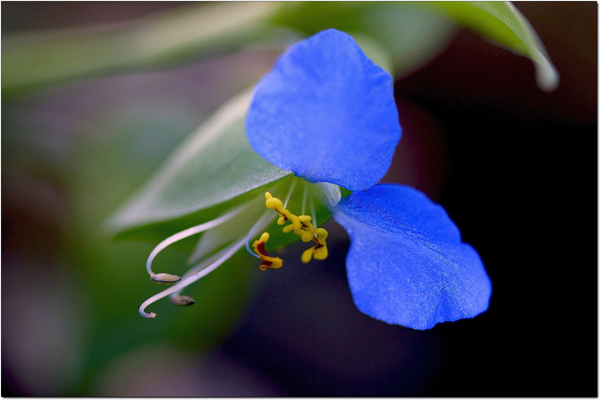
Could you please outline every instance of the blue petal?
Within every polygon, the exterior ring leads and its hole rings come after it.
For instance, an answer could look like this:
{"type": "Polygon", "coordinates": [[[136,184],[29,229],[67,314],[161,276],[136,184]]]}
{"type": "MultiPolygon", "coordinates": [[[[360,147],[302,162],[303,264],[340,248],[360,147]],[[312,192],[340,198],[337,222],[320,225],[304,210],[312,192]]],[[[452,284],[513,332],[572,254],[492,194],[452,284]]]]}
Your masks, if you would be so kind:
{"type": "Polygon", "coordinates": [[[398,185],[378,185],[367,191],[353,193],[338,204],[334,217],[348,232],[351,242],[346,264],[349,283],[355,303],[362,312],[375,318],[393,324],[398,324],[416,329],[429,329],[437,323],[473,317],[487,310],[491,293],[491,283],[476,251],[470,246],[461,242],[459,231],[441,206],[433,204],[426,196],[412,188],[398,185]]]}
{"type": "Polygon", "coordinates": [[[319,33],[294,45],[278,59],[274,67],[258,84],[248,113],[246,125],[248,140],[255,151],[277,167],[294,172],[298,176],[313,182],[325,182],[337,184],[351,190],[364,190],[376,184],[388,170],[397,143],[401,135],[397,111],[393,96],[393,84],[391,76],[367,58],[352,38],[343,32],[331,29],[319,33]]]}

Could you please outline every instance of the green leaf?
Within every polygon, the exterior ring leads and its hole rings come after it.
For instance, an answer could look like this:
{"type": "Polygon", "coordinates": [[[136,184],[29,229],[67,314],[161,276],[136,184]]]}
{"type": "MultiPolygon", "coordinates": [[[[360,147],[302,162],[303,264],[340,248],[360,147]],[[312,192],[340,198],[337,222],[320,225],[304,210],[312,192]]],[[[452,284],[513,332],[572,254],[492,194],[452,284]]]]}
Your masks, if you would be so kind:
{"type": "Polygon", "coordinates": [[[123,72],[133,69],[147,68],[191,57],[204,57],[234,50],[265,35],[271,29],[264,21],[279,6],[275,3],[259,3],[253,2],[231,3],[224,2],[195,5],[181,8],[175,11],[137,20],[132,23],[119,27],[95,26],[48,31],[2,34],[2,95],[9,94],[47,84],[117,72],[123,72]]]}
{"type": "Polygon", "coordinates": [[[455,24],[433,13],[413,7],[406,7],[403,2],[285,2],[272,19],[273,25],[292,28],[308,36],[330,27],[350,33],[370,58],[397,77],[408,74],[421,67],[442,51],[454,36],[455,24]],[[391,66],[386,64],[387,59],[391,60],[391,66]]]}
{"type": "Polygon", "coordinates": [[[400,6],[395,3],[380,3],[380,7],[375,7],[359,15],[362,30],[378,40],[383,47],[387,49],[393,66],[393,76],[400,78],[409,74],[421,68],[443,51],[454,37],[458,30],[456,24],[433,13],[414,8],[400,6]]]}
{"type": "Polygon", "coordinates": [[[559,76],[535,30],[522,14],[509,2],[452,2],[414,2],[413,5],[449,16],[461,25],[474,31],[493,42],[518,54],[528,57],[535,63],[537,84],[543,91],[554,91],[559,85],[559,76]]]}
{"type": "MultiPolygon", "coordinates": [[[[229,201],[253,190],[278,180],[293,173],[278,168],[269,163],[253,151],[245,137],[245,118],[252,92],[248,91],[231,100],[223,106],[176,150],[147,184],[107,221],[106,228],[113,233],[157,222],[176,219],[229,201]]],[[[216,217],[217,210],[211,210],[210,217],[216,217]]],[[[247,198],[238,198],[240,202],[247,198]]],[[[236,204],[227,204],[228,208],[236,204]]]]}
{"type": "Polygon", "coordinates": [[[452,21],[474,31],[498,45],[529,58],[536,63],[536,77],[539,87],[547,91],[552,91],[558,86],[559,76],[539,38],[530,24],[512,4],[507,2],[470,2],[451,1],[447,2],[317,2],[287,3],[273,17],[273,24],[291,27],[307,35],[311,35],[321,30],[333,27],[352,34],[358,32],[379,42],[380,46],[388,51],[388,57],[393,60],[395,77],[409,73],[422,66],[440,52],[453,36],[454,31],[452,21]]]}
{"type": "Polygon", "coordinates": [[[212,3],[180,8],[176,11],[134,21],[124,26],[113,27],[101,26],[3,35],[2,44],[2,94],[7,95],[44,85],[112,73],[119,73],[172,64],[194,57],[199,58],[237,50],[242,46],[259,41],[263,43],[289,39],[278,28],[293,29],[307,35],[333,27],[354,35],[378,54],[388,53],[381,59],[391,59],[396,78],[405,75],[421,67],[442,51],[455,34],[455,22],[478,33],[499,45],[530,58],[536,63],[538,85],[549,92],[558,86],[558,75],[537,35],[527,20],[510,3],[492,2],[271,2],[264,3],[242,2],[238,3],[212,3]]]}

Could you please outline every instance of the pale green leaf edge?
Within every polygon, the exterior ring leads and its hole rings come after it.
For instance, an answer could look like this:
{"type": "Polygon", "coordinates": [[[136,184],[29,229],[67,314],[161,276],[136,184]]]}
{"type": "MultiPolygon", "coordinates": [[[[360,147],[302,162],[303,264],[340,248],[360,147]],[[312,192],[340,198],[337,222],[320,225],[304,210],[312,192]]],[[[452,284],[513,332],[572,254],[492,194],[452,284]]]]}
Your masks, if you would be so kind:
{"type": "Polygon", "coordinates": [[[410,3],[431,11],[443,13],[461,25],[477,33],[498,45],[530,59],[534,62],[536,75],[536,82],[541,89],[548,92],[554,91],[558,87],[560,79],[557,69],[553,64],[541,40],[529,22],[511,2],[465,2],[420,2],[410,3]],[[482,24],[486,16],[491,17],[502,25],[503,30],[495,31],[498,26],[493,26],[489,24],[482,24]]]}
{"type": "Polygon", "coordinates": [[[533,54],[530,54],[533,61],[537,63],[536,72],[536,80],[539,87],[543,90],[549,92],[553,91],[559,86],[560,80],[558,72],[556,68],[550,60],[550,58],[541,40],[527,19],[516,9],[512,3],[508,2],[507,6],[515,15],[518,22],[524,33],[527,43],[531,43],[530,49],[533,54]]]}

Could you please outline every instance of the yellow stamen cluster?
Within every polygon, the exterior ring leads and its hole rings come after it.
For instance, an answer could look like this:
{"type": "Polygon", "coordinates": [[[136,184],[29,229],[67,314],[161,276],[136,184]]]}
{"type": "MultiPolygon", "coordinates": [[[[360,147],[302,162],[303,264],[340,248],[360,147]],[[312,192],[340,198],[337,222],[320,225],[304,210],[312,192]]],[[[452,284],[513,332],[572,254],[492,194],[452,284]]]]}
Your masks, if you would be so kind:
{"type": "MultiPolygon", "coordinates": [[[[304,263],[310,262],[313,257],[318,260],[323,260],[327,258],[328,252],[326,241],[328,233],[325,229],[321,228],[316,229],[311,222],[312,216],[304,215],[297,216],[284,207],[283,202],[266,191],[265,196],[266,200],[265,207],[275,210],[280,216],[277,222],[280,226],[289,221],[291,223],[283,228],[284,233],[292,232],[300,237],[303,242],[315,241],[316,245],[304,251],[300,260],[304,263]]],[[[263,261],[260,267],[263,272],[267,268],[272,268],[276,269],[282,267],[282,260],[278,257],[272,257],[267,254],[264,248],[264,244],[269,240],[269,235],[266,231],[253,245],[256,252],[263,261]]]]}

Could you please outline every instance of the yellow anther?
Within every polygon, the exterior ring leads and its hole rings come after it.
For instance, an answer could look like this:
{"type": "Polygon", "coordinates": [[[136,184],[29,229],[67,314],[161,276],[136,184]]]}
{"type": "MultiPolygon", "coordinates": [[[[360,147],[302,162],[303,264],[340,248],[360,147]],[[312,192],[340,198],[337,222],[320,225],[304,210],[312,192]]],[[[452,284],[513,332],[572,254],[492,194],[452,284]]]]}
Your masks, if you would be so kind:
{"type": "Polygon", "coordinates": [[[313,240],[318,244],[304,251],[301,257],[301,261],[304,263],[310,262],[313,257],[318,260],[325,260],[328,256],[328,251],[326,243],[326,239],[329,233],[323,228],[316,229],[316,236],[313,240]]]}
{"type": "Polygon", "coordinates": [[[325,241],[328,236],[328,232],[326,229],[322,228],[317,228],[315,232],[317,236],[318,239],[321,240],[323,245],[325,245],[325,241]]]}
{"type": "Polygon", "coordinates": [[[315,233],[315,229],[311,222],[312,216],[302,215],[298,217],[302,225],[302,229],[294,233],[301,237],[302,241],[306,243],[311,241],[314,237],[315,233]]]}
{"type": "MultiPolygon", "coordinates": [[[[326,247],[326,240],[328,236],[328,231],[323,228],[320,228],[316,229],[316,236],[315,240],[317,244],[321,246],[326,247]]],[[[326,258],[325,256],[323,259],[326,258]]],[[[321,258],[316,258],[319,259],[321,258]]]]}
{"type": "Polygon", "coordinates": [[[270,236],[268,232],[264,232],[259,239],[254,242],[253,246],[258,256],[263,260],[260,266],[260,270],[264,271],[268,268],[277,269],[282,266],[282,259],[278,257],[273,257],[269,256],[265,249],[265,244],[269,239],[270,236]]]}
{"type": "Polygon", "coordinates": [[[281,200],[272,196],[269,192],[265,193],[266,202],[265,204],[267,208],[269,208],[273,209],[277,211],[280,209],[284,209],[283,204],[281,200]]]}
{"type": "Polygon", "coordinates": [[[301,229],[301,224],[297,216],[293,214],[283,206],[283,204],[280,199],[274,197],[268,192],[266,192],[265,195],[266,200],[265,204],[267,208],[271,208],[280,214],[280,217],[277,222],[279,225],[283,225],[288,220],[292,223],[294,231],[301,229]]]}
{"type": "Polygon", "coordinates": [[[315,249],[316,246],[314,246],[306,250],[302,253],[301,259],[302,263],[306,264],[310,262],[312,259],[315,249]]]}
{"type": "Polygon", "coordinates": [[[325,260],[328,256],[328,250],[326,246],[316,245],[304,251],[301,257],[301,261],[306,264],[310,262],[313,257],[318,260],[325,260]]]}

